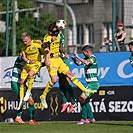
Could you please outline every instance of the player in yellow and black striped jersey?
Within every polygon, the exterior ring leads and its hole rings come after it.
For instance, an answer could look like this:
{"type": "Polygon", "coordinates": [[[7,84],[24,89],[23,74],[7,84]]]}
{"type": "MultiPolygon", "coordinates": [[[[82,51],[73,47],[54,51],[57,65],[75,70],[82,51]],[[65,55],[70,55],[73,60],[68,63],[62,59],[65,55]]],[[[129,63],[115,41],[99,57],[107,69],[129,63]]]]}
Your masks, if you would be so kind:
{"type": "Polygon", "coordinates": [[[41,61],[41,52],[43,51],[43,47],[42,49],[41,44],[42,44],[40,40],[32,40],[30,36],[27,32],[24,32],[21,37],[22,40],[24,44],[22,45],[21,50],[23,60],[26,62],[21,73],[20,90],[20,102],[18,107],[17,110],[19,110],[24,103],[24,102],[28,100],[31,93],[31,91],[34,81],[34,75],[38,73],[40,70],[42,64],[41,61]],[[24,85],[26,84],[24,84],[27,79],[28,87],[28,88],[25,95],[24,97],[24,85]]]}
{"type": "Polygon", "coordinates": [[[40,97],[41,102],[44,107],[44,108],[48,108],[48,106],[46,102],[46,96],[48,93],[52,88],[57,81],[58,79],[57,72],[60,73],[62,73],[68,77],[73,83],[75,85],[88,95],[87,89],[83,86],[81,82],[74,76],[72,72],[70,72],[69,68],[63,61],[60,56],[60,51],[64,54],[66,58],[69,58],[68,54],[64,51],[63,47],[60,43],[60,36],[58,27],[56,25],[56,21],[48,26],[48,35],[47,33],[44,37],[44,43],[47,44],[45,43],[49,44],[49,48],[45,48],[45,52],[48,52],[49,54],[48,53],[45,60],[47,61],[45,63],[47,68],[49,72],[50,78],[51,76],[51,81],[48,82],[45,89],[43,93],[40,97]],[[47,59],[48,57],[48,61],[47,59]]]}

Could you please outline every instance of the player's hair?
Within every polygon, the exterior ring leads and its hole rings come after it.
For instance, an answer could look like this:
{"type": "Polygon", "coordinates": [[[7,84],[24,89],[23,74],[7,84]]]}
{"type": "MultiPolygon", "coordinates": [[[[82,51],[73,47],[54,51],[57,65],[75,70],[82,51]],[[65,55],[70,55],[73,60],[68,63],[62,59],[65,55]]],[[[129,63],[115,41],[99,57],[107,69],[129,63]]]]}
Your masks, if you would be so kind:
{"type": "Polygon", "coordinates": [[[80,50],[84,51],[88,51],[88,50],[92,52],[93,48],[91,45],[86,45],[80,50]]]}
{"type": "Polygon", "coordinates": [[[128,46],[132,45],[133,47],[133,41],[131,41],[128,45],[128,46]]]}
{"type": "Polygon", "coordinates": [[[25,33],[22,33],[21,37],[22,41],[25,37],[30,37],[30,36],[27,32],[23,32],[25,33]]]}
{"type": "Polygon", "coordinates": [[[56,24],[56,22],[54,22],[48,25],[48,31],[53,31],[54,27],[55,28],[59,29],[58,28],[56,24]]]}

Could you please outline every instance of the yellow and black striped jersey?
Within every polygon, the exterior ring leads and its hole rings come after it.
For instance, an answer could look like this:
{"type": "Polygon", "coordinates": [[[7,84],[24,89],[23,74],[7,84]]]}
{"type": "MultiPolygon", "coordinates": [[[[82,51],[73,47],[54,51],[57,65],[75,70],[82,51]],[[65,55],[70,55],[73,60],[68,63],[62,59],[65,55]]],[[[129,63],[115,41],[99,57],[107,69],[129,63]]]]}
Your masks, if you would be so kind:
{"type": "MultiPolygon", "coordinates": [[[[57,56],[60,55],[60,50],[59,52],[60,48],[60,35],[59,33],[55,40],[50,43],[50,53],[54,54],[53,55],[53,56],[57,56]]],[[[51,41],[52,37],[51,35],[47,34],[44,36],[43,42],[46,42],[51,41]]]]}
{"type": "Polygon", "coordinates": [[[41,51],[43,51],[43,48],[41,46],[41,42],[40,42],[37,40],[32,40],[32,41],[31,45],[27,46],[26,47],[24,43],[21,48],[21,53],[24,55],[26,55],[27,59],[35,61],[41,61],[41,51]]]}

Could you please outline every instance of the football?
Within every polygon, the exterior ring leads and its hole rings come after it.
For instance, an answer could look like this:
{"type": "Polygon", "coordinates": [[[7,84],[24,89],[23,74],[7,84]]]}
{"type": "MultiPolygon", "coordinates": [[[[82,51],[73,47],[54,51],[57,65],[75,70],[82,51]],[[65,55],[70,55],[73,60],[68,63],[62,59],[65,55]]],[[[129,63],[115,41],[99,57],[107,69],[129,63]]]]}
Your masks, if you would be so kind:
{"type": "Polygon", "coordinates": [[[66,28],[66,24],[65,20],[58,20],[56,23],[56,24],[60,31],[61,30],[62,30],[66,28]]]}

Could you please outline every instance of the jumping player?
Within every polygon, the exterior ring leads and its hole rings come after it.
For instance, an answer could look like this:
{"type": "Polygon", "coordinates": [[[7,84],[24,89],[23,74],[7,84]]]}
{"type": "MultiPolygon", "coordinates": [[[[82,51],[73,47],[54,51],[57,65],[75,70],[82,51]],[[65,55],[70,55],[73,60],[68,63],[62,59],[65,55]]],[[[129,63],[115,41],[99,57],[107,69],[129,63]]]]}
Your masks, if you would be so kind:
{"type": "MultiPolygon", "coordinates": [[[[87,96],[88,95],[91,94],[88,91],[81,83],[72,73],[73,72],[70,72],[69,68],[63,61],[60,57],[60,51],[64,54],[67,59],[68,57],[68,55],[64,50],[61,44],[60,43],[60,36],[58,27],[56,26],[56,22],[53,23],[48,26],[48,35],[47,33],[44,37],[44,43],[42,44],[46,45],[44,44],[49,44],[49,50],[48,52],[50,53],[49,60],[49,64],[45,63],[50,75],[51,79],[47,84],[45,89],[43,93],[40,97],[41,102],[44,107],[44,108],[48,108],[48,106],[46,102],[46,97],[48,93],[52,88],[54,85],[58,80],[57,72],[62,73],[68,77],[72,82],[72,83],[78,87],[84,92],[85,92],[87,96]]],[[[47,60],[47,57],[46,58],[47,60]]]]}
{"type": "Polygon", "coordinates": [[[20,109],[24,102],[28,100],[31,93],[31,91],[34,81],[34,75],[38,73],[40,70],[42,64],[41,61],[41,53],[42,49],[41,45],[42,43],[37,40],[32,40],[30,36],[27,32],[24,32],[21,37],[22,40],[24,44],[23,45],[21,48],[22,57],[25,62],[26,62],[24,66],[21,74],[20,89],[20,101],[19,105],[17,109],[18,110],[20,109]],[[24,97],[24,89],[25,83],[26,79],[28,83],[28,88],[24,97]]]}

